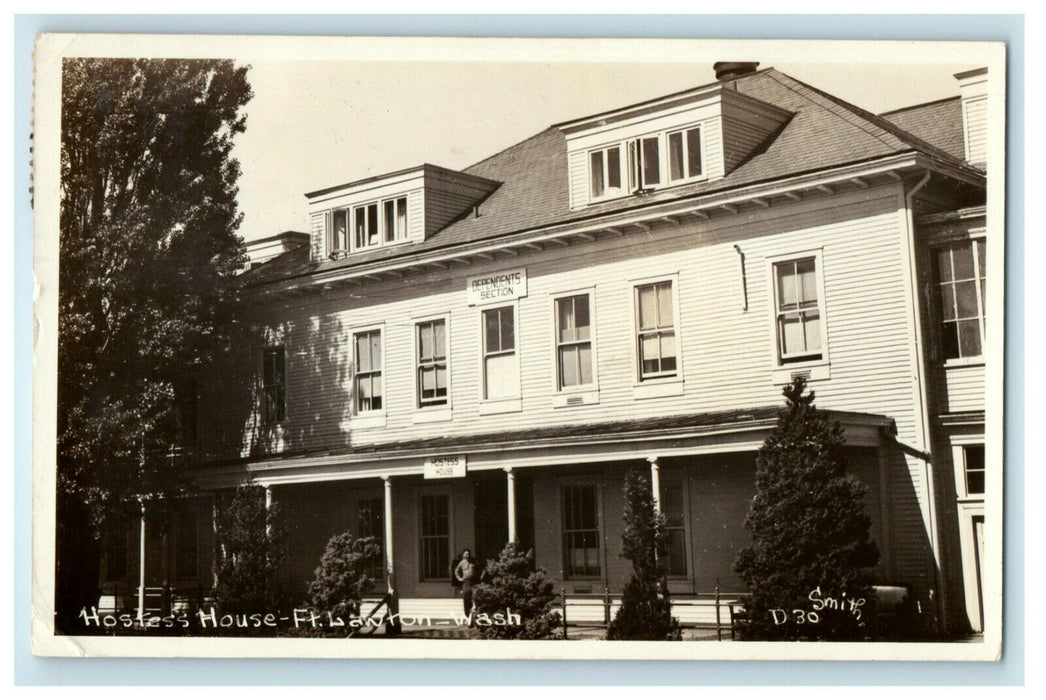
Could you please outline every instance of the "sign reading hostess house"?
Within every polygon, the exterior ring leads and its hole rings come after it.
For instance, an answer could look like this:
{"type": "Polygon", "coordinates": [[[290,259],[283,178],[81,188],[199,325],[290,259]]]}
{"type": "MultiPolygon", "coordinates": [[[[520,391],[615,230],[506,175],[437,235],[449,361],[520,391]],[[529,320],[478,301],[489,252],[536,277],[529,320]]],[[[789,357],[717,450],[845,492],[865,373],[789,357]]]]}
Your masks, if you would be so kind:
{"type": "Polygon", "coordinates": [[[427,458],[424,463],[424,479],[431,479],[458,478],[466,476],[467,466],[467,457],[464,455],[455,455],[427,458]]]}
{"type": "Polygon", "coordinates": [[[527,296],[527,276],[525,268],[507,270],[479,277],[467,278],[468,305],[475,306],[510,301],[527,296]]]}

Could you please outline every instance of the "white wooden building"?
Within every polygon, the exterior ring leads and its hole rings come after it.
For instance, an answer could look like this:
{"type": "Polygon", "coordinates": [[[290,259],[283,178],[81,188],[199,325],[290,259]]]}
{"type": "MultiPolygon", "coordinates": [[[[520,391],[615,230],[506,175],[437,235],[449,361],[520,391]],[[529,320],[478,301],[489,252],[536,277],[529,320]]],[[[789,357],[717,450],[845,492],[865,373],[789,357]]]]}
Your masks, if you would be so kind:
{"type": "MultiPolygon", "coordinates": [[[[197,482],[210,495],[253,478],[281,505],[292,529],[286,584],[303,590],[329,537],[345,530],[381,538],[400,598],[450,598],[452,561],[464,547],[489,559],[511,538],[534,548],[536,560],[567,592],[621,591],[631,568],[620,556],[622,484],[629,468],[650,471],[671,530],[670,585],[676,592],[743,591],[731,564],[750,536],[742,524],[754,491],[755,453],[774,422],[783,386],[798,372],[845,429],[851,468],[868,487],[867,508],[882,555],[878,581],[911,586],[923,630],[981,628],[979,564],[984,522],[985,241],[1002,242],[985,224],[985,70],[957,75],[959,97],[875,116],[782,73],[750,64],[717,64],[717,83],[556,125],[461,172],[427,165],[309,193],[310,242],[265,262],[239,277],[240,345],[228,363],[200,385],[197,482]]],[[[213,563],[212,506],[207,495],[170,550],[174,586],[209,585],[213,563]]],[[[112,570],[136,580],[135,545],[112,570]]]]}

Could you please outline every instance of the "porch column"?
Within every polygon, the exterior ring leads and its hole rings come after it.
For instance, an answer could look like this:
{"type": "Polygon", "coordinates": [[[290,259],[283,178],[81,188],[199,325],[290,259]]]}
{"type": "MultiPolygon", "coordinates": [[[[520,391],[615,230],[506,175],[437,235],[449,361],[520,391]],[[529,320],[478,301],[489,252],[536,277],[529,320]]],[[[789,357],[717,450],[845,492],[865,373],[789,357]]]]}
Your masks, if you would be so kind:
{"type": "Polygon", "coordinates": [[[504,468],[507,479],[507,506],[508,528],[508,542],[518,542],[516,519],[515,477],[512,467],[504,468]]]}
{"type": "Polygon", "coordinates": [[[393,508],[391,475],[381,475],[384,485],[384,534],[387,564],[388,608],[389,619],[385,627],[385,633],[391,635],[399,634],[401,630],[398,607],[398,593],[396,589],[394,558],[393,525],[393,508]]]}
{"type": "Polygon", "coordinates": [[[139,575],[138,598],[138,620],[141,625],[144,621],[145,588],[146,522],[144,501],[140,500],[140,531],[139,554],[139,575]]]}
{"type": "Polygon", "coordinates": [[[218,492],[214,492],[212,498],[212,588],[217,588],[218,582],[218,571],[220,566],[219,521],[219,496],[218,492]]]}
{"type": "Polygon", "coordinates": [[[265,488],[265,500],[266,522],[265,528],[267,536],[271,535],[271,525],[269,519],[269,512],[271,508],[273,500],[272,487],[267,485],[265,488]]]}
{"type": "Polygon", "coordinates": [[[659,514],[661,511],[659,471],[658,456],[651,456],[646,459],[650,463],[652,496],[655,508],[659,514]]]}

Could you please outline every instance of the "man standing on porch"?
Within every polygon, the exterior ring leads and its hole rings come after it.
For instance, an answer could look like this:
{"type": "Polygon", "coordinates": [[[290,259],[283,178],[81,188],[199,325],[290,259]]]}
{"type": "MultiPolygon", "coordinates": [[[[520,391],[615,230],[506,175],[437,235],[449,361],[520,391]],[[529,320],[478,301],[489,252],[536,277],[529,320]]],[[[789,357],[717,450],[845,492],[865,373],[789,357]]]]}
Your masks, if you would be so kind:
{"type": "Polygon", "coordinates": [[[464,610],[465,616],[470,615],[473,605],[471,584],[475,579],[475,564],[471,559],[471,553],[469,549],[465,549],[462,553],[460,561],[456,567],[454,573],[456,579],[461,583],[464,610]]]}

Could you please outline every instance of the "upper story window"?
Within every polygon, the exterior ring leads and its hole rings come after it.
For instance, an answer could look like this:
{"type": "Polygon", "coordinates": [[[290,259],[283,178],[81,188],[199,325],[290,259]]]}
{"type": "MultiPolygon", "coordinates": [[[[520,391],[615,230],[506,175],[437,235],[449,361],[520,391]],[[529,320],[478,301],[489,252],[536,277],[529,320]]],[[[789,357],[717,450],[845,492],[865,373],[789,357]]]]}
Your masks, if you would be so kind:
{"type": "Polygon", "coordinates": [[[668,133],[669,179],[672,182],[696,178],[702,176],[701,130],[698,126],[687,130],[668,133]]]}
{"type": "Polygon", "coordinates": [[[448,401],[448,376],[446,319],[421,322],[416,324],[418,366],[417,371],[418,401],[419,407],[446,405],[448,401]]]}
{"type": "Polygon", "coordinates": [[[673,377],[677,375],[677,350],[672,280],[666,280],[635,286],[635,300],[639,373],[640,381],[658,378],[673,377]]]}
{"type": "Polygon", "coordinates": [[[699,126],[685,129],[655,134],[627,140],[589,151],[588,156],[589,193],[592,202],[621,196],[630,192],[644,191],[669,184],[676,184],[703,177],[702,133],[699,126]]]}
{"type": "Polygon", "coordinates": [[[285,350],[283,346],[279,346],[264,349],[263,355],[263,420],[265,424],[270,425],[284,421],[286,412],[285,389],[285,350]]]}
{"type": "Polygon", "coordinates": [[[941,322],[942,351],[945,359],[976,357],[983,355],[986,322],[985,307],[985,241],[981,239],[972,239],[951,244],[936,251],[936,275],[941,322]]]}
{"type": "Polygon", "coordinates": [[[822,327],[823,317],[819,295],[816,256],[773,263],[773,278],[775,295],[776,323],[778,358],[781,364],[822,359],[822,327]]]}
{"type": "Polygon", "coordinates": [[[516,348],[515,306],[507,306],[483,310],[483,375],[484,399],[511,398],[519,395],[519,366],[516,348]]]}
{"type": "Polygon", "coordinates": [[[966,489],[966,495],[983,495],[985,491],[985,448],[983,444],[967,445],[962,447],[964,478],[966,489]]]}
{"type": "Polygon", "coordinates": [[[403,196],[369,203],[348,208],[333,210],[327,235],[327,249],[332,256],[349,252],[350,244],[353,251],[406,241],[408,237],[407,197],[403,196]]]}
{"type": "Polygon", "coordinates": [[[558,384],[560,390],[586,386],[593,384],[593,362],[590,299],[588,293],[556,299],[556,333],[558,384]]]}
{"type": "Polygon", "coordinates": [[[358,414],[383,410],[382,368],[383,364],[382,337],[380,329],[375,329],[354,334],[355,363],[354,368],[355,398],[355,407],[358,414]]]}

